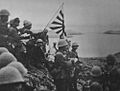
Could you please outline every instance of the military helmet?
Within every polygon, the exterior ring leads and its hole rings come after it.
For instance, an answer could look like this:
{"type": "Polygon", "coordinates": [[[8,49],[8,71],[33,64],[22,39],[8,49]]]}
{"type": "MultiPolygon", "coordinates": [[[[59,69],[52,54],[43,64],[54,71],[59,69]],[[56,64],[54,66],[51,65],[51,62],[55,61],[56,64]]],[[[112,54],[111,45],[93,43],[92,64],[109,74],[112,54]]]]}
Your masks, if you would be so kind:
{"type": "Polygon", "coordinates": [[[15,69],[19,69],[17,70],[22,74],[20,75],[25,76],[27,74],[28,70],[26,69],[22,63],[18,62],[14,61],[16,62],[12,62],[6,66],[11,66],[17,68],[15,69]]]}
{"type": "Polygon", "coordinates": [[[7,48],[3,47],[0,47],[0,55],[5,52],[9,52],[7,48]]]}
{"type": "Polygon", "coordinates": [[[38,43],[43,43],[43,40],[41,39],[39,39],[35,42],[38,43]]]}
{"type": "Polygon", "coordinates": [[[106,61],[108,65],[114,65],[116,61],[116,60],[115,56],[110,54],[110,56],[109,54],[106,58],[106,61]]]}
{"type": "Polygon", "coordinates": [[[20,19],[17,17],[15,18],[9,21],[11,22],[8,22],[12,25],[16,23],[16,22],[20,22],[20,19]]]}
{"type": "Polygon", "coordinates": [[[79,45],[75,42],[73,42],[72,45],[72,47],[79,47],[79,45]]]}
{"type": "Polygon", "coordinates": [[[60,39],[58,43],[58,47],[63,47],[68,45],[67,41],[64,39],[60,39]]]}
{"type": "Polygon", "coordinates": [[[23,24],[26,28],[27,27],[32,25],[33,24],[29,21],[25,20],[24,19],[23,24]]]}
{"type": "Polygon", "coordinates": [[[9,16],[10,14],[8,10],[4,9],[0,10],[0,16],[3,15],[9,16]]]}
{"type": "Polygon", "coordinates": [[[101,84],[97,82],[93,82],[92,84],[91,82],[90,91],[103,91],[103,89],[101,85],[99,85],[101,84]]]}
{"type": "Polygon", "coordinates": [[[19,71],[15,68],[14,67],[6,66],[7,67],[2,67],[4,68],[0,69],[0,85],[6,84],[10,84],[15,83],[24,82],[24,80],[22,76],[19,71]]]}
{"type": "Polygon", "coordinates": [[[12,54],[8,52],[5,52],[1,54],[0,57],[0,70],[3,66],[4,67],[10,63],[14,61],[17,61],[16,57],[12,54]]]}
{"type": "Polygon", "coordinates": [[[92,72],[91,75],[96,77],[102,75],[102,71],[100,67],[98,66],[93,66],[91,72],[92,72]]]}

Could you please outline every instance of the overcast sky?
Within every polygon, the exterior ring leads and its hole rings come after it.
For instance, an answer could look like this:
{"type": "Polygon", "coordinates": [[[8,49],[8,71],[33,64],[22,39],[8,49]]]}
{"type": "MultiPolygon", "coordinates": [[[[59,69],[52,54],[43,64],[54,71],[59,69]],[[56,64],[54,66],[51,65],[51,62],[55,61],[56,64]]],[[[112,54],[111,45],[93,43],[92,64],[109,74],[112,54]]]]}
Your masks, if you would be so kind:
{"type": "MultiPolygon", "coordinates": [[[[0,9],[7,9],[9,10],[11,14],[10,19],[17,17],[18,17],[21,19],[21,23],[24,20],[28,20],[32,22],[33,24],[33,29],[43,29],[46,24],[47,24],[54,14],[61,3],[64,2],[64,8],[65,20],[66,28],[67,30],[82,31],[80,32],[88,31],[88,29],[91,31],[104,31],[104,29],[119,29],[120,27],[120,0],[0,0],[0,9]]],[[[22,26],[22,23],[21,24],[22,26]]]]}

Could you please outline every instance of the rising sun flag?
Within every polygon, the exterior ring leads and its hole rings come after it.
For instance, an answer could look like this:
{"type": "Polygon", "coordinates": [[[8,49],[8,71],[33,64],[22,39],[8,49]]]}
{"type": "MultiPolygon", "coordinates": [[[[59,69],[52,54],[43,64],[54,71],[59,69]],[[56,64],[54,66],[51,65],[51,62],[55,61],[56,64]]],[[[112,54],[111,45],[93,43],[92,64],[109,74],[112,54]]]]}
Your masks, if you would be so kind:
{"type": "Polygon", "coordinates": [[[49,29],[55,32],[56,32],[56,35],[57,33],[60,37],[61,38],[67,37],[67,35],[65,31],[64,17],[63,8],[63,3],[57,12],[55,16],[56,17],[52,17],[55,19],[52,19],[48,25],[49,29]]]}

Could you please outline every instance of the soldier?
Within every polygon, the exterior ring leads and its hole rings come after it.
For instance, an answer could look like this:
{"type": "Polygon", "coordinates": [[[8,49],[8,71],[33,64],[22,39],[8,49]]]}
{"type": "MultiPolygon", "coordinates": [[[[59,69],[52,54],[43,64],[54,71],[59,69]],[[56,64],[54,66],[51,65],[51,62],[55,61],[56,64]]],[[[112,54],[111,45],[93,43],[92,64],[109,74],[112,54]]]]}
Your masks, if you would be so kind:
{"type": "Polygon", "coordinates": [[[4,9],[0,10],[0,46],[3,47],[7,47],[8,31],[8,19],[10,14],[8,10],[4,9]]]}
{"type": "MultiPolygon", "coordinates": [[[[67,55],[68,59],[70,59],[73,63],[74,65],[73,66],[75,66],[75,64],[79,63],[79,57],[77,51],[77,50],[79,46],[75,41],[73,44],[72,42],[72,50],[70,52],[68,49],[67,55]]],[[[75,67],[73,67],[73,68],[74,68],[75,67]]]]}
{"type": "Polygon", "coordinates": [[[49,37],[47,33],[49,32],[47,31],[49,30],[45,29],[43,31],[36,34],[34,34],[34,38],[37,39],[42,39],[43,41],[44,46],[43,47],[44,52],[46,52],[46,45],[49,45],[49,37]]]}
{"type": "Polygon", "coordinates": [[[48,34],[47,36],[48,31],[49,30],[45,29],[41,32],[41,36],[40,34],[42,40],[48,45],[49,43],[49,39],[48,34]]]}
{"type": "Polygon", "coordinates": [[[38,69],[42,68],[40,67],[46,64],[46,60],[45,55],[43,49],[43,41],[40,39],[39,38],[36,42],[36,46],[35,46],[29,51],[29,55],[31,59],[31,60],[30,64],[38,68],[38,69]]]}
{"type": "MultiPolygon", "coordinates": [[[[67,57],[68,57],[68,59],[70,59],[72,61],[73,64],[71,68],[71,73],[70,74],[71,75],[71,79],[72,79],[71,84],[72,86],[69,86],[73,88],[72,90],[77,91],[77,78],[79,73],[79,68],[77,68],[77,65],[79,64],[79,61],[78,60],[79,60],[78,53],[76,51],[78,49],[79,45],[76,42],[72,43],[72,48],[71,51],[69,51],[67,52],[67,57]],[[73,87],[72,86],[73,86],[73,87]]],[[[69,46],[70,46],[70,45],[69,46]]]]}
{"type": "Polygon", "coordinates": [[[99,83],[97,82],[93,82],[90,87],[90,91],[103,91],[103,89],[99,83]]]}
{"type": "Polygon", "coordinates": [[[25,34],[25,33],[29,34],[30,37],[32,37],[32,33],[33,35],[32,31],[30,31],[32,27],[32,23],[30,21],[24,20],[23,25],[24,27],[23,28],[19,30],[20,34],[21,36],[21,34],[25,34]]]}
{"type": "Polygon", "coordinates": [[[77,50],[79,46],[75,41],[73,44],[72,42],[72,48],[70,54],[69,53],[70,58],[75,58],[79,59],[79,57],[77,51],[77,50]]]}
{"type": "Polygon", "coordinates": [[[17,58],[17,59],[23,63],[24,58],[23,60],[24,51],[27,49],[23,46],[23,45],[20,39],[20,37],[18,33],[18,31],[19,31],[17,27],[19,26],[20,20],[19,18],[16,18],[10,21],[9,34],[9,43],[10,41],[12,48],[13,46],[13,50],[11,51],[17,58]]]}
{"type": "Polygon", "coordinates": [[[31,34],[33,32],[29,30],[32,28],[32,23],[30,21],[24,20],[23,26],[24,24],[24,30],[25,28],[24,32],[27,33],[31,34]]]}
{"type": "Polygon", "coordinates": [[[103,89],[103,74],[101,68],[98,66],[93,66],[91,70],[91,79],[89,80],[91,80],[90,84],[94,83],[95,82],[99,83],[99,84],[103,89]]]}
{"type": "Polygon", "coordinates": [[[0,70],[0,90],[3,91],[24,91],[23,86],[25,83],[25,82],[19,71],[16,69],[16,68],[7,66],[3,68],[0,70]]]}
{"type": "Polygon", "coordinates": [[[20,40],[20,38],[18,34],[18,28],[16,27],[18,27],[20,22],[19,18],[14,18],[16,19],[10,20],[9,34],[10,43],[11,43],[16,47],[18,44],[20,40]]]}
{"type": "Polygon", "coordinates": [[[55,69],[53,69],[53,76],[55,80],[55,84],[57,89],[57,91],[67,91],[69,88],[70,85],[69,82],[70,84],[69,79],[70,81],[69,77],[70,79],[69,72],[69,67],[72,65],[71,60],[70,62],[67,58],[67,53],[68,43],[65,41],[67,40],[61,39],[60,40],[58,43],[58,50],[55,56],[55,69]]]}
{"type": "Polygon", "coordinates": [[[25,51],[26,52],[22,53],[22,57],[24,61],[25,62],[21,62],[26,66],[28,66],[29,63],[27,63],[29,59],[29,51],[30,51],[33,46],[34,48],[34,44],[33,33],[31,30],[32,26],[32,23],[30,21],[26,20],[24,20],[23,23],[23,28],[19,29],[19,33],[21,40],[25,41],[24,42],[24,45],[23,46],[25,50],[25,51]]]}
{"type": "Polygon", "coordinates": [[[104,85],[104,90],[106,88],[110,90],[108,91],[119,91],[120,89],[120,85],[119,87],[120,82],[119,77],[120,79],[120,72],[118,68],[116,67],[115,62],[116,64],[116,59],[114,55],[108,55],[106,58],[106,63],[108,64],[105,65],[104,76],[103,74],[104,78],[104,82],[105,80],[104,85]]]}

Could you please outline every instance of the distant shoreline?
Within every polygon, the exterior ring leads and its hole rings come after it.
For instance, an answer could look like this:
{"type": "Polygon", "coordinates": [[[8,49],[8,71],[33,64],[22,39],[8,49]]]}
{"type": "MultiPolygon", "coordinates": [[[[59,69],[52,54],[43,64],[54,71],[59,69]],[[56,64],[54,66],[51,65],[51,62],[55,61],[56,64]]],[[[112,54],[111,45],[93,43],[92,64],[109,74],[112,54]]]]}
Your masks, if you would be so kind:
{"type": "Polygon", "coordinates": [[[120,34],[120,30],[116,31],[110,30],[103,32],[103,34],[120,34]]]}
{"type": "MultiPolygon", "coordinates": [[[[83,33],[69,33],[68,32],[67,37],[70,38],[76,35],[83,35],[83,33]]],[[[50,34],[49,37],[52,38],[58,38],[58,35],[54,35],[50,34]]]]}

